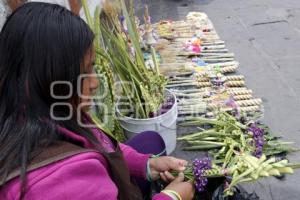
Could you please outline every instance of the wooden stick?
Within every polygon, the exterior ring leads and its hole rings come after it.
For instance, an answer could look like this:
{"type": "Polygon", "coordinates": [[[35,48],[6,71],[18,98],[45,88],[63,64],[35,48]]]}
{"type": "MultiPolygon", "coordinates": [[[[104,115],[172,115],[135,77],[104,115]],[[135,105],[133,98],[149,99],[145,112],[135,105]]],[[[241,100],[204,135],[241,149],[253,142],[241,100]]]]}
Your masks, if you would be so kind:
{"type": "Polygon", "coordinates": [[[206,88],[202,89],[203,88],[199,89],[198,88],[196,89],[192,89],[178,90],[170,90],[174,92],[175,92],[179,91],[177,92],[181,91],[180,92],[189,94],[190,93],[202,93],[210,91],[206,88]]]}
{"type": "Polygon", "coordinates": [[[209,82],[199,82],[197,83],[198,87],[202,88],[206,87],[210,87],[213,85],[209,82]]]}
{"type": "Polygon", "coordinates": [[[252,90],[246,90],[248,89],[242,90],[238,91],[240,90],[233,90],[227,89],[227,93],[230,95],[236,96],[243,95],[251,95],[252,94],[252,90]]]}
{"type": "Polygon", "coordinates": [[[236,104],[241,107],[254,106],[260,105],[262,104],[262,100],[257,98],[257,99],[246,100],[236,101],[236,104]]]}
{"type": "Polygon", "coordinates": [[[179,84],[169,85],[165,86],[168,88],[177,87],[185,87],[190,86],[194,87],[197,86],[195,87],[199,86],[199,84],[195,82],[196,83],[187,83],[179,84]]]}
{"type": "Polygon", "coordinates": [[[189,83],[196,83],[196,81],[194,80],[188,79],[190,80],[178,80],[176,81],[172,80],[168,82],[168,85],[178,84],[189,83]]]}
{"type": "Polygon", "coordinates": [[[234,61],[234,58],[217,58],[213,59],[203,58],[202,60],[206,62],[207,63],[214,63],[223,62],[230,61],[234,61]]]}
{"type": "Polygon", "coordinates": [[[234,75],[230,76],[226,76],[226,80],[229,81],[240,81],[245,79],[246,78],[242,75],[234,75]]]}
{"type": "Polygon", "coordinates": [[[226,89],[228,90],[226,91],[236,91],[249,90],[247,87],[231,87],[226,89]]]}
{"type": "Polygon", "coordinates": [[[231,73],[235,72],[238,67],[239,66],[227,66],[222,68],[221,69],[221,73],[225,74],[226,73],[231,73]]]}
{"type": "Polygon", "coordinates": [[[206,96],[206,94],[202,92],[200,93],[189,93],[191,94],[181,93],[175,92],[174,95],[175,93],[176,97],[194,97],[195,98],[196,97],[201,98],[205,96],[206,96]]]}
{"type": "Polygon", "coordinates": [[[249,106],[245,107],[240,107],[239,110],[243,112],[252,112],[259,111],[260,110],[260,106],[249,106]]]}
{"type": "Polygon", "coordinates": [[[186,111],[179,111],[178,114],[181,115],[188,115],[199,114],[203,114],[207,111],[206,110],[205,108],[203,111],[192,110],[186,111]]]}
{"type": "Polygon", "coordinates": [[[239,80],[241,81],[227,81],[226,84],[225,82],[226,86],[231,87],[241,87],[245,86],[245,81],[243,80],[239,80]]]}
{"type": "Polygon", "coordinates": [[[229,61],[227,62],[222,62],[214,64],[212,63],[213,64],[208,64],[208,66],[213,67],[224,67],[233,66],[237,66],[240,64],[236,61],[229,61]]]}
{"type": "Polygon", "coordinates": [[[252,99],[254,97],[250,94],[246,94],[242,95],[238,95],[233,97],[235,101],[244,100],[252,99]]]}
{"type": "Polygon", "coordinates": [[[200,53],[201,57],[214,57],[218,58],[222,57],[220,58],[229,57],[234,57],[234,54],[232,53],[208,53],[202,52],[200,53]]]}

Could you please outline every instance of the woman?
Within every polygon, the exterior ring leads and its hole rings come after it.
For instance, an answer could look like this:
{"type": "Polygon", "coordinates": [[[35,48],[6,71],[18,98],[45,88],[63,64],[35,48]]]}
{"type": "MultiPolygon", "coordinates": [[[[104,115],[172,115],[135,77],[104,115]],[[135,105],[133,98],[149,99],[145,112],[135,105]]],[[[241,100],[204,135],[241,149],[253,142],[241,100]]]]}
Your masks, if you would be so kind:
{"type": "Polygon", "coordinates": [[[139,153],[127,145],[117,143],[114,139],[107,136],[100,130],[96,128],[85,128],[79,124],[94,125],[85,111],[89,108],[79,106],[90,103],[90,98],[80,98],[77,90],[79,86],[81,95],[91,97],[100,83],[93,73],[93,65],[94,53],[92,45],[93,41],[93,34],[83,20],[66,9],[57,5],[42,3],[27,3],[16,10],[7,20],[0,35],[0,165],[0,199],[10,200],[21,199],[35,200],[46,199],[98,200],[107,199],[142,199],[142,195],[129,178],[132,177],[153,180],[160,178],[166,181],[171,181],[164,191],[154,196],[153,199],[160,200],[183,199],[187,200],[192,199],[194,191],[192,183],[184,181],[181,173],[176,179],[167,171],[174,170],[181,171],[185,169],[186,161],[170,157],[151,158],[149,154],[143,154],[139,153]],[[90,75],[80,80],[81,75],[90,75]],[[62,82],[72,84],[56,84],[62,82]]]}

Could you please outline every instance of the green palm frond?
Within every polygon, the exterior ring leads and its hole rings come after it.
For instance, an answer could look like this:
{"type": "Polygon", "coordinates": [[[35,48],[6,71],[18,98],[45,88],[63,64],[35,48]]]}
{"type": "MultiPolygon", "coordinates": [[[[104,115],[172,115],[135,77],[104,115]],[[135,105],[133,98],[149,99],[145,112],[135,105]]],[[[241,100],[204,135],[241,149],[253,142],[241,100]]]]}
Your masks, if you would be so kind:
{"type": "Polygon", "coordinates": [[[112,73],[109,66],[109,62],[106,61],[107,57],[104,57],[105,53],[101,47],[101,43],[102,39],[101,40],[100,23],[100,11],[99,7],[96,8],[93,21],[88,9],[86,0],[83,0],[82,2],[88,24],[93,31],[95,35],[94,43],[95,53],[96,51],[95,59],[95,63],[94,67],[96,71],[99,76],[99,82],[101,83],[97,92],[97,97],[102,96],[104,97],[101,99],[95,99],[96,104],[95,108],[94,119],[97,118],[98,125],[101,125],[101,128],[106,130],[106,132],[112,133],[115,129],[115,118],[114,89],[113,90],[114,83],[112,73]]]}

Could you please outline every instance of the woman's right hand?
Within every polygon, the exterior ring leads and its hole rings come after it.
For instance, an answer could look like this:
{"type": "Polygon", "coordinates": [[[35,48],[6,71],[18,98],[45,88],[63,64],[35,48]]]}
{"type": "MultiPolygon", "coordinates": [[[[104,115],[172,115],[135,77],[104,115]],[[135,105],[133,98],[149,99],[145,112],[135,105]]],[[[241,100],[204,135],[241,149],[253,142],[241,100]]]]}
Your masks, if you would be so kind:
{"type": "Polygon", "coordinates": [[[190,181],[184,181],[184,177],[183,173],[179,173],[178,177],[177,177],[164,189],[167,190],[171,190],[176,192],[181,196],[182,200],[192,200],[194,196],[195,190],[193,183],[190,181]]]}

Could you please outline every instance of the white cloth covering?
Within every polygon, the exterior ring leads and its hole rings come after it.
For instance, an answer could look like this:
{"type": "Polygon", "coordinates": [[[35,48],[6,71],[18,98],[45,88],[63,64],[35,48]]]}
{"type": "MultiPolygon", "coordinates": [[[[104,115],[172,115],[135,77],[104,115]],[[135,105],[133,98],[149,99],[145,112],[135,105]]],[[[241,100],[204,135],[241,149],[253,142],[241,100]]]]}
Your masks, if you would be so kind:
{"type": "MultiPolygon", "coordinates": [[[[6,0],[0,0],[0,32],[2,28],[4,23],[5,23],[7,17],[11,12],[6,2],[6,0]]],[[[70,10],[69,0],[28,0],[28,2],[43,2],[57,4],[62,6],[70,10]]],[[[94,16],[94,13],[97,5],[98,7],[98,4],[101,8],[102,3],[106,0],[87,0],[87,2],[91,15],[94,16]]],[[[80,11],[80,15],[85,21],[85,15],[83,9],[83,7],[80,11]]]]}
{"type": "Polygon", "coordinates": [[[7,16],[11,13],[10,9],[7,4],[7,1],[5,0],[0,0],[0,32],[6,20],[7,16]]]}

